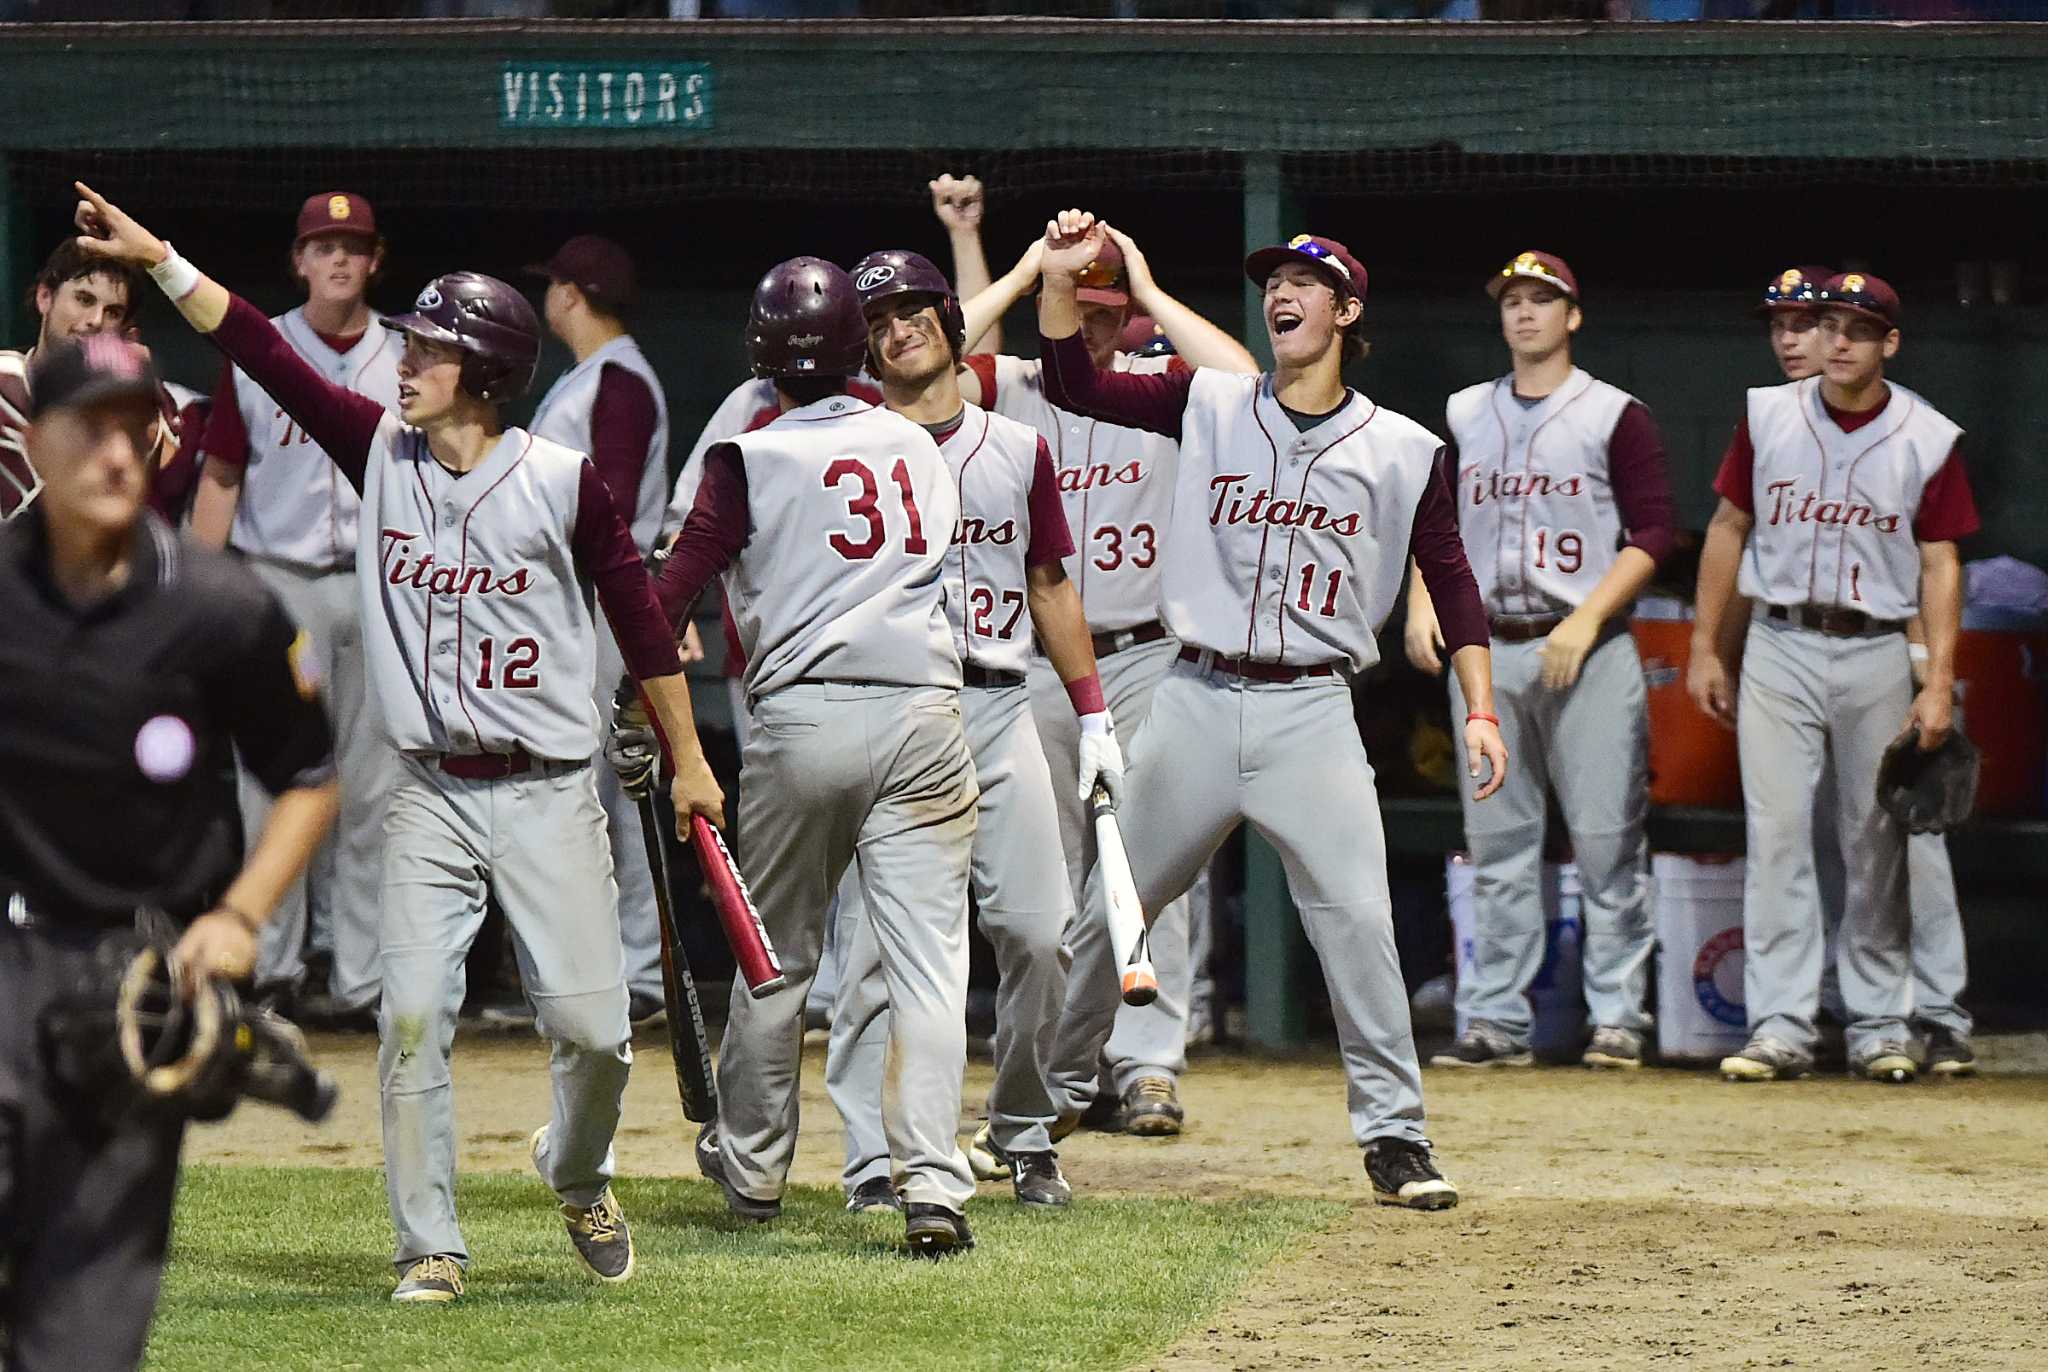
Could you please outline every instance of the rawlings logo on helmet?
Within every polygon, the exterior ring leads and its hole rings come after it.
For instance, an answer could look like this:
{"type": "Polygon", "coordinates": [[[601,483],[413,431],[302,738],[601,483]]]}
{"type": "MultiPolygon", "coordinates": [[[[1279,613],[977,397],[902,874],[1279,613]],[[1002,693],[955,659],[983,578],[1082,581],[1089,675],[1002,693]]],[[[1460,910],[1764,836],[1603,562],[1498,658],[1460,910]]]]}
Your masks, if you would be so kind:
{"type": "Polygon", "coordinates": [[[437,309],[444,303],[443,298],[436,286],[430,284],[420,293],[415,302],[415,308],[423,311],[437,309]]]}
{"type": "Polygon", "coordinates": [[[855,282],[856,288],[863,292],[872,291],[896,277],[896,268],[891,265],[877,265],[862,272],[855,282]]]}
{"type": "Polygon", "coordinates": [[[787,340],[790,347],[801,349],[808,349],[817,347],[823,344],[825,338],[820,334],[808,334],[804,335],[790,335],[787,340]]]}

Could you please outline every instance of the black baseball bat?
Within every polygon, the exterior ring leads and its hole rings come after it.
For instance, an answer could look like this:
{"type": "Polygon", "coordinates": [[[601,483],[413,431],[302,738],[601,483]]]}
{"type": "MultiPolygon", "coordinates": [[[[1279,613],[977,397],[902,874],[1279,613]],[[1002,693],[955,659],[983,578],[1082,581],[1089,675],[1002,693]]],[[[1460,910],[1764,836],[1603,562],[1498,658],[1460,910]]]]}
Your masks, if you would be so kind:
{"type": "Polygon", "coordinates": [[[685,1119],[702,1124],[717,1118],[717,1099],[711,1050],[699,999],[675,916],[678,900],[672,874],[678,865],[670,861],[674,830],[668,809],[652,790],[638,799],[639,815],[661,923],[661,954],[668,1033],[679,1094],[685,1119]]]}

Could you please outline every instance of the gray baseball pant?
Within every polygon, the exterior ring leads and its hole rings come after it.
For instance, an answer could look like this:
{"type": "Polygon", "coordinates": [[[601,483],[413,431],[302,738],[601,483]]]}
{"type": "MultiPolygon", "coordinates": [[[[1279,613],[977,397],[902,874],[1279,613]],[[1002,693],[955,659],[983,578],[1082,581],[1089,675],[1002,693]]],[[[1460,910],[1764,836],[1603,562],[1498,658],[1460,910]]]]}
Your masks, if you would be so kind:
{"type": "MultiPolygon", "coordinates": [[[[1496,708],[1510,762],[1506,781],[1496,794],[1481,802],[1460,782],[1465,828],[1474,867],[1475,935],[1472,968],[1456,987],[1457,1009],[1466,1022],[1485,1019],[1523,1048],[1529,1043],[1533,1015],[1528,996],[1545,954],[1545,923],[1541,897],[1542,859],[1548,790],[1555,788],[1570,836],[1582,886],[1582,969],[1589,1018],[1594,1025],[1644,1031],[1651,1021],[1644,1009],[1654,935],[1649,907],[1645,831],[1648,800],[1646,687],[1634,640],[1623,628],[1611,632],[1590,651],[1572,688],[1555,692],[1542,684],[1542,640],[1491,644],[1496,708]]],[[[1455,676],[1449,685],[1462,779],[1468,764],[1461,725],[1468,708],[1455,676]]]]}
{"type": "MultiPolygon", "coordinates": [[[[1191,663],[1176,663],[1156,689],[1149,714],[1132,739],[1120,822],[1141,906],[1150,912],[1183,893],[1239,822],[1248,823],[1277,850],[1307,937],[1321,961],[1336,1021],[1353,1133],[1361,1145],[1381,1137],[1424,1140],[1421,1081],[1392,924],[1384,836],[1371,768],[1353,718],[1351,693],[1343,677],[1306,678],[1286,685],[1253,683],[1191,663]]],[[[1100,872],[1091,871],[1083,907],[1068,936],[1073,960],[1051,1077],[1054,1101],[1064,1113],[1084,1110],[1096,1088],[1096,1060],[1121,1003],[1100,872]]]]}
{"type": "Polygon", "coordinates": [[[449,1058],[465,986],[465,957],[484,920],[487,893],[495,893],[511,931],[524,986],[537,1011],[538,1030],[551,1041],[552,1110],[540,1173],[567,1204],[592,1205],[613,1176],[612,1146],[632,1058],[610,851],[589,763],[537,760],[528,773],[494,781],[465,781],[440,772],[432,761],[402,755],[386,815],[383,942],[384,989],[379,1012],[379,1065],[388,1199],[397,1233],[396,1265],[434,1254],[469,1257],[453,1204],[456,1136],[449,1058]]]}
{"type": "Polygon", "coordinates": [[[836,886],[857,854],[866,919],[876,941],[890,1015],[881,1103],[886,1145],[903,1199],[963,1209],[975,1184],[956,1137],[966,1052],[965,1005],[968,974],[967,883],[975,830],[976,778],[962,729],[957,691],[851,683],[798,683],[755,701],[741,777],[742,869],[788,980],[782,989],[758,1001],[736,979],[718,1065],[719,1113],[715,1134],[727,1176],[740,1193],[763,1201],[781,1196],[795,1150],[804,1006],[823,942],[826,912],[836,886]]]}
{"type": "Polygon", "coordinates": [[[1903,726],[1913,693],[1903,634],[1839,638],[1757,617],[1749,628],[1737,708],[1748,845],[1744,900],[1745,994],[1750,1033],[1777,1038],[1810,1055],[1814,1050],[1824,942],[1813,836],[1815,790],[1826,760],[1832,758],[1837,779],[1836,833],[1846,858],[1845,913],[1837,938],[1836,971],[1848,1022],[1845,1043],[1853,1060],[1883,1042],[1904,1043],[1911,998],[1904,833],[1875,803],[1875,777],[1883,750],[1903,726]]]}
{"type": "MultiPolygon", "coordinates": [[[[1157,912],[1151,931],[1151,951],[1159,983],[1158,999],[1146,1007],[1120,1007],[1103,1053],[1113,1090],[1122,1093],[1140,1076],[1165,1075],[1176,1079],[1186,1070],[1186,1038],[1193,981],[1188,902],[1177,890],[1175,898],[1157,912]]],[[[1064,854],[1077,908],[1096,855],[1093,824],[1078,794],[1078,721],[1065,689],[1047,660],[1035,658],[1028,676],[1033,712],[1051,771],[1064,854]]],[[[1127,747],[1147,717],[1155,689],[1180,650],[1178,642],[1170,638],[1127,648],[1098,659],[1099,675],[1119,740],[1127,747]]]]}
{"type": "MultiPolygon", "coordinates": [[[[332,952],[331,995],[346,1008],[370,1007],[378,997],[383,808],[397,763],[369,695],[354,569],[320,573],[253,556],[247,565],[278,598],[310,642],[309,674],[316,674],[334,726],[336,768],[341,787],[341,808],[334,828],[302,878],[288,886],[260,940],[256,984],[296,981],[303,972],[308,945],[332,952]]],[[[259,834],[272,804],[270,793],[240,768],[239,801],[246,835],[259,834]]]]}
{"type": "MultiPolygon", "coordinates": [[[[971,871],[982,930],[995,950],[999,977],[996,1008],[995,1077],[988,1099],[992,1141],[1005,1151],[1042,1151],[1052,1147],[1049,1132],[1056,1113],[1045,1081],[1066,985],[1067,959],[1063,941],[1071,915],[1050,774],[1033,720],[1029,692],[1020,681],[1012,686],[964,688],[960,696],[963,725],[980,790],[971,871]]],[[[840,884],[841,977],[833,1019],[827,1071],[827,1088],[845,1124],[847,1153],[844,1181],[848,1190],[889,1172],[889,1154],[880,1112],[890,1015],[881,972],[879,943],[862,906],[857,873],[840,884]]]]}

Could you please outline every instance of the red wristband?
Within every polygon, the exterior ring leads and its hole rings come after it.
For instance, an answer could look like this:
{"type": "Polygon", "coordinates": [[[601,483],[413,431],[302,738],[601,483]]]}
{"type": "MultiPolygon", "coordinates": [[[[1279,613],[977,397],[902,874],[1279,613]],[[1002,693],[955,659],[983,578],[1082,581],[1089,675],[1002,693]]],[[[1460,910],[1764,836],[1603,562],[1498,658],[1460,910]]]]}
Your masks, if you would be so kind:
{"type": "Polygon", "coordinates": [[[1474,711],[1467,714],[1465,722],[1469,723],[1475,720],[1483,720],[1498,727],[1500,723],[1498,716],[1490,713],[1474,711]]]}
{"type": "Polygon", "coordinates": [[[1077,716],[1100,713],[1107,709],[1098,672],[1065,684],[1065,688],[1077,716]]]}

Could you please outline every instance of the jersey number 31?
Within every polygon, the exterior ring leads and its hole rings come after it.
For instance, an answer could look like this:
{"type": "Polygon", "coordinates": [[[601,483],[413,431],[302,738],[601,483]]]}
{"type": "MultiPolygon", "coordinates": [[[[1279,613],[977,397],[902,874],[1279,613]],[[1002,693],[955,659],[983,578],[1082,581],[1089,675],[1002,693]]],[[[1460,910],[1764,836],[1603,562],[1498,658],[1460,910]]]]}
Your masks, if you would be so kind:
{"type": "MultiPolygon", "coordinates": [[[[826,467],[822,484],[828,489],[839,489],[851,483],[851,493],[841,490],[847,500],[847,516],[865,525],[858,539],[850,532],[836,531],[828,535],[828,545],[846,561],[869,561],[883,548],[887,537],[887,524],[879,506],[881,491],[875,474],[866,463],[854,457],[839,457],[826,467]]],[[[922,555],[928,550],[906,460],[898,457],[889,472],[907,519],[908,529],[902,549],[908,555],[922,555]]]]}

